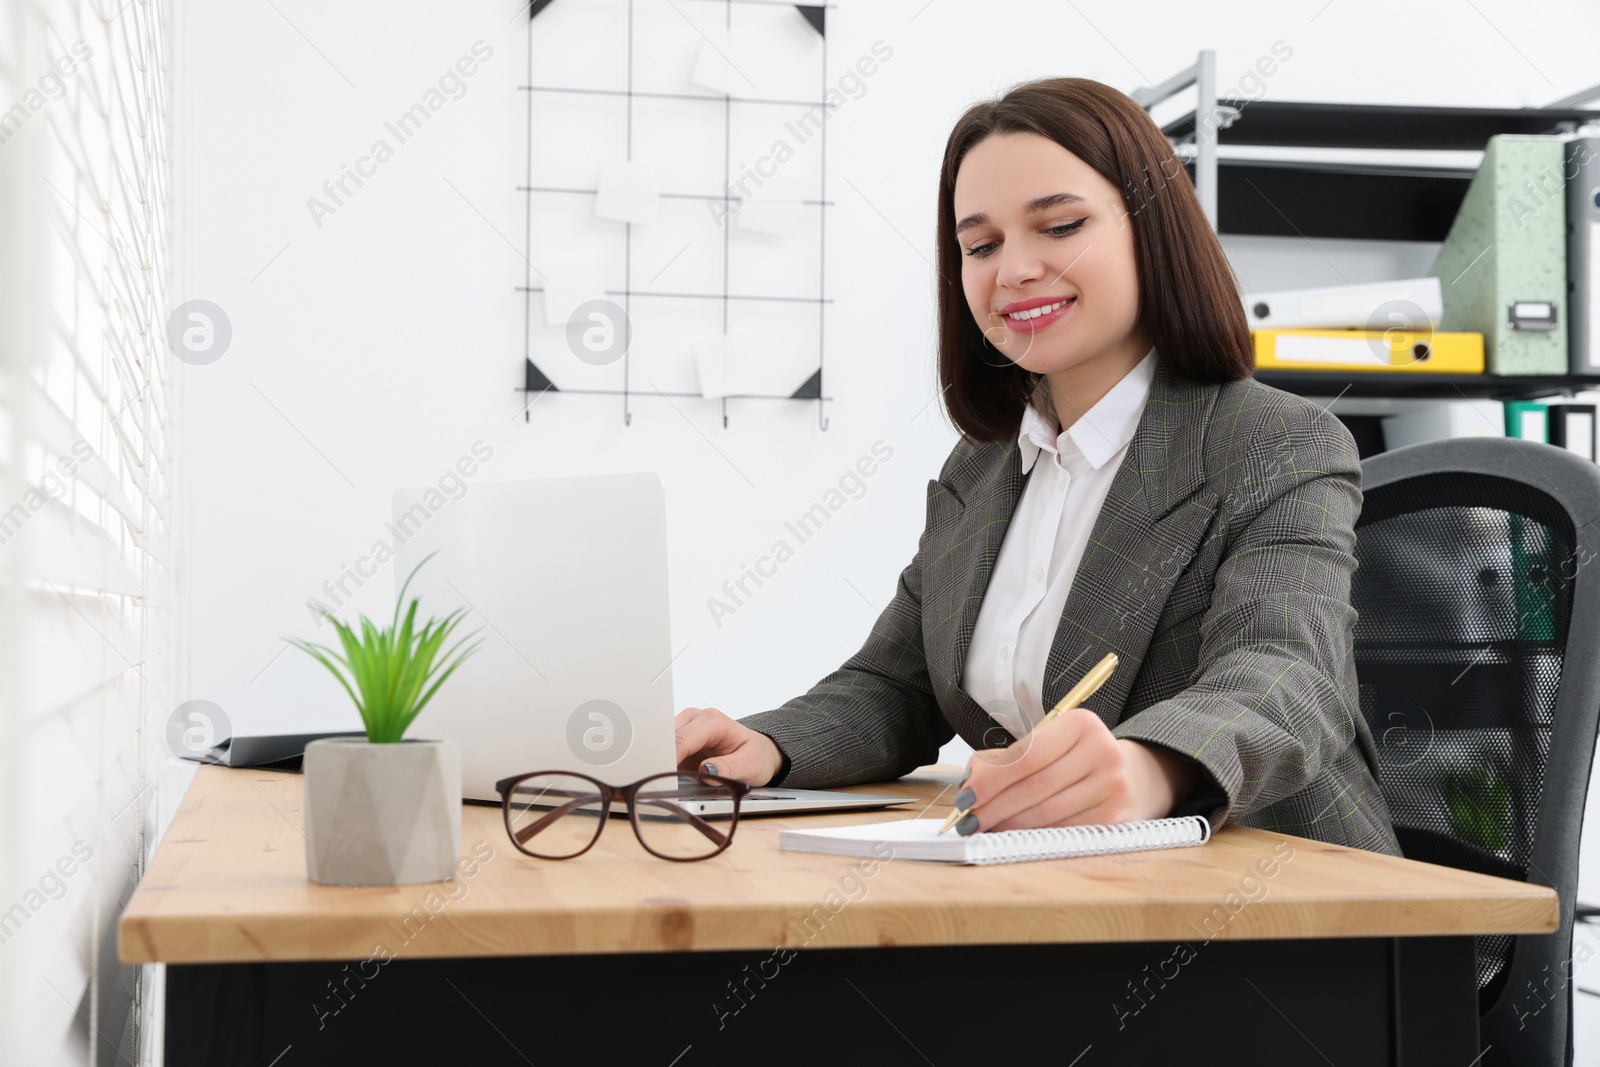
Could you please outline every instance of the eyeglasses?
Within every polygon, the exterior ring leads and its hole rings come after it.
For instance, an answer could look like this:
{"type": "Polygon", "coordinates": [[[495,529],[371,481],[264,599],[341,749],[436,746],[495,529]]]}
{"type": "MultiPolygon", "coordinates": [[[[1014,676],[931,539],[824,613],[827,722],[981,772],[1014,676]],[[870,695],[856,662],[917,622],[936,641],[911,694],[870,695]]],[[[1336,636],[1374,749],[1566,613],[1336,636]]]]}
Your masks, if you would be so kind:
{"type": "Polygon", "coordinates": [[[697,772],[678,772],[651,776],[626,786],[612,786],[578,773],[543,770],[497,781],[508,833],[518,851],[541,859],[568,859],[582,854],[594,845],[616,805],[624,804],[635,834],[645,849],[659,858],[683,862],[708,859],[728,848],[738,821],[740,799],[751,789],[745,782],[697,772]],[[714,824],[701,816],[728,816],[726,823],[714,824]]]}

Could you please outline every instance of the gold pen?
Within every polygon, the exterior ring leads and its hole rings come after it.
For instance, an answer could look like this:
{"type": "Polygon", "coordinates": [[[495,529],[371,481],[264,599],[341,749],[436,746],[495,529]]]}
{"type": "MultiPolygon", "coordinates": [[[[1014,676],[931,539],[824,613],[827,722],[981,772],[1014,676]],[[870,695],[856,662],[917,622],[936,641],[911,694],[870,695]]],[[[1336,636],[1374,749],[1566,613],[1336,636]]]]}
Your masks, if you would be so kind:
{"type": "MultiPolygon", "coordinates": [[[[1033,729],[1038,729],[1065,711],[1078,706],[1096,692],[1112,674],[1119,661],[1116,653],[1109,653],[1086,673],[1083,677],[1033,729]]],[[[959,820],[969,814],[970,810],[957,808],[940,828],[939,834],[946,832],[959,820]]]]}

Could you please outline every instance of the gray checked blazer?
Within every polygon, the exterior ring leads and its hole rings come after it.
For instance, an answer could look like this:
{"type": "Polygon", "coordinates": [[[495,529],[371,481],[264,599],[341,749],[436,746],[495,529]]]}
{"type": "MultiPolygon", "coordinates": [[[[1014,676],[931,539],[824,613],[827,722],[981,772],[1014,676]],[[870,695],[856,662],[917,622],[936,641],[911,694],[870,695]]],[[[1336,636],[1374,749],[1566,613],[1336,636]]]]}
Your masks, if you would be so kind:
{"type": "MultiPolygon", "coordinates": [[[[1217,826],[1234,822],[1376,851],[1400,854],[1376,779],[1377,751],[1360,709],[1352,640],[1356,613],[1350,602],[1355,523],[1362,504],[1358,451],[1346,427],[1318,404],[1247,378],[1218,386],[1174,377],[1159,359],[1145,410],[1095,523],[1049,651],[1042,703],[1049,709],[1107,651],[1119,655],[1119,669],[1086,703],[1120,736],[1158,744],[1197,761],[1205,774],[1183,810],[1204,814],[1217,826]]],[[[935,760],[940,746],[956,733],[975,748],[1000,747],[1015,739],[961,689],[965,657],[990,574],[1025,483],[1017,442],[958,444],[930,486],[920,547],[861,649],[804,695],[741,722],[773,738],[788,760],[787,787],[824,787],[895,778],[935,760]]]]}

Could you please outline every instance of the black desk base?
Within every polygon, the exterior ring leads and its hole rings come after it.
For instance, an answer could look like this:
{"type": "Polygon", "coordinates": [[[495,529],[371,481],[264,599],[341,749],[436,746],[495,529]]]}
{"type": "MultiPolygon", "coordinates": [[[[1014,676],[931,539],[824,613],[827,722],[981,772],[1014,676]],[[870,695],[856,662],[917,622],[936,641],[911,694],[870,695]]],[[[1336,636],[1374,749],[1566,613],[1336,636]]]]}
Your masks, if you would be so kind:
{"type": "Polygon", "coordinates": [[[169,1067],[299,1067],[360,1064],[609,1065],[944,1065],[1032,1062],[1062,1065],[1299,1063],[1468,1065],[1480,1055],[1471,937],[852,949],[423,960],[168,966],[166,974],[166,1062],[169,1067]]]}

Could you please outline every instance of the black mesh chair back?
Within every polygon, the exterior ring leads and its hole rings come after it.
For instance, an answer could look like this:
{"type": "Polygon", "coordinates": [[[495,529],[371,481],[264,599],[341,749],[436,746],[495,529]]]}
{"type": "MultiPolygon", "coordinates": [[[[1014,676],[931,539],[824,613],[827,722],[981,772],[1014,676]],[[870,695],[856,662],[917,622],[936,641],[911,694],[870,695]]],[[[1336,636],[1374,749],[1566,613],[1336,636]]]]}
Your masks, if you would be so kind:
{"type": "Polygon", "coordinates": [[[1380,749],[1380,780],[1403,852],[1410,858],[1551,886],[1561,897],[1561,925],[1556,935],[1483,936],[1476,939],[1483,1064],[1566,1064],[1571,1059],[1572,928],[1581,826],[1600,707],[1600,467],[1563,449],[1529,441],[1481,437],[1425,443],[1378,454],[1363,462],[1364,507],[1358,523],[1352,603],[1360,615],[1353,634],[1362,708],[1380,749]]]}

